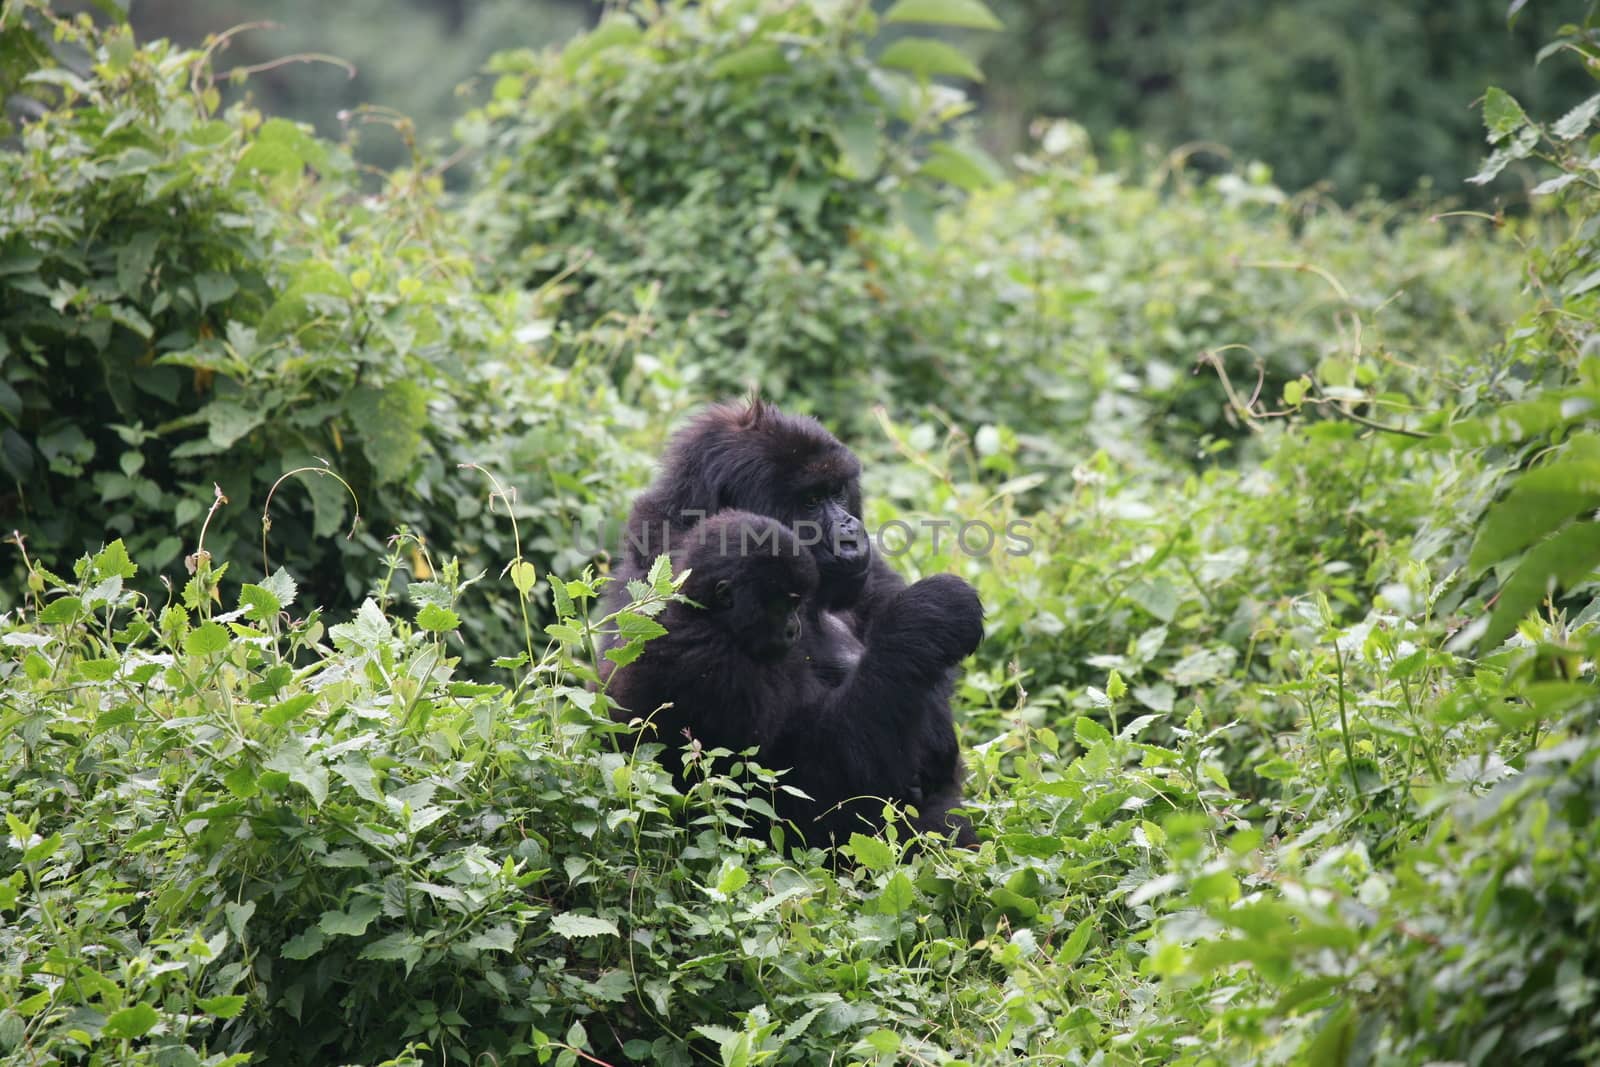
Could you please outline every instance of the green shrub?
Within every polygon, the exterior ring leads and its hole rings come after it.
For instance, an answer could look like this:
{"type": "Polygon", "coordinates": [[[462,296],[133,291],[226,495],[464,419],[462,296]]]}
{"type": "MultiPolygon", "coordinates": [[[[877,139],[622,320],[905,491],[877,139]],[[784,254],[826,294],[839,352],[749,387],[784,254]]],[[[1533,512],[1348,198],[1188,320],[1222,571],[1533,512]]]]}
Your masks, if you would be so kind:
{"type": "Polygon", "coordinates": [[[880,367],[895,343],[893,312],[862,236],[897,210],[925,226],[944,183],[971,187],[989,180],[990,163],[941,135],[965,107],[956,91],[906,78],[949,47],[911,37],[874,63],[866,49],[876,21],[864,4],[824,17],[820,6],[727,0],[718,3],[664,5],[642,23],[618,13],[556,55],[511,52],[496,58],[494,100],[460,124],[467,143],[487,149],[469,212],[480,249],[500,280],[569,293],[562,310],[578,324],[647,312],[654,322],[653,344],[667,352],[681,347],[711,394],[753,385],[833,413],[852,410],[894,382],[880,367]]]}
{"type": "MultiPolygon", "coordinates": [[[[60,22],[69,40],[89,51],[90,72],[41,67],[30,84],[60,90],[55,107],[24,130],[19,148],[0,154],[0,334],[0,467],[8,477],[2,506],[35,559],[51,564],[118,536],[147,562],[147,590],[158,576],[184,581],[178,560],[201,546],[240,567],[261,556],[293,560],[302,579],[328,607],[353,606],[383,573],[382,544],[401,524],[479,570],[516,556],[504,507],[489,508],[490,485],[458,464],[481,463],[513,490],[524,536],[539,563],[581,564],[574,527],[600,530],[648,459],[626,445],[632,416],[616,417],[619,396],[589,365],[599,350],[628,342],[595,334],[553,336],[541,311],[525,299],[478,297],[476,277],[441,225],[437,179],[402,171],[366,197],[345,154],[295,126],[239,107],[216,116],[204,58],[159,44],[135,50],[122,28],[104,35],[60,22]],[[210,518],[215,485],[229,502],[210,518]]],[[[428,569],[422,552],[407,552],[401,574],[428,569]]],[[[507,634],[490,621],[503,602],[468,626],[507,634]]],[[[21,555],[13,554],[8,573],[21,576],[21,555]]]]}

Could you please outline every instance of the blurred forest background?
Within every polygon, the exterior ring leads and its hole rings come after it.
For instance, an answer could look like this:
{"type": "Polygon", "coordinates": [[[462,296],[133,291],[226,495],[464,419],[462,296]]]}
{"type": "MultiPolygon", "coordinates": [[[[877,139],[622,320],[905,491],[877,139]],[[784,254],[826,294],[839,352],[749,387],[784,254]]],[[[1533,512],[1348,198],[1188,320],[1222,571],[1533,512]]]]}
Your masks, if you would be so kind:
{"type": "MultiPolygon", "coordinates": [[[[1066,116],[1088,127],[1100,156],[1116,167],[1136,166],[1146,149],[1191,148],[1195,166],[1264,161],[1276,183],[1292,192],[1318,184],[1346,203],[1372,192],[1389,199],[1409,195],[1422,184],[1471,200],[1476,192],[1462,183],[1482,155],[1481,116],[1468,105],[1488,83],[1499,85],[1539,112],[1557,111],[1579,100],[1588,78],[1573,64],[1533,63],[1564,17],[1557,4],[1527,3],[1508,31],[1504,0],[1412,0],[1382,4],[1361,0],[1150,0],[1129,5],[1111,0],[1000,0],[992,6],[1006,24],[1003,34],[975,33],[958,43],[981,62],[988,81],[976,90],[987,147],[1003,155],[1023,144],[1030,121],[1041,116],[1066,116]]],[[[509,48],[558,46],[618,5],[587,0],[353,0],[331,5],[312,0],[133,0],[129,16],[140,39],[166,37],[191,46],[238,26],[267,22],[230,39],[226,57],[237,65],[269,64],[289,56],[337,57],[353,65],[353,72],[328,62],[290,62],[250,78],[247,90],[264,110],[312,122],[325,137],[343,134],[341,116],[362,103],[395,110],[414,119],[423,140],[444,138],[463,105],[456,92],[481,99],[488,82],[477,77],[490,53],[509,48]]],[[[401,142],[366,128],[360,153],[369,163],[391,165],[405,156],[401,142]]]]}

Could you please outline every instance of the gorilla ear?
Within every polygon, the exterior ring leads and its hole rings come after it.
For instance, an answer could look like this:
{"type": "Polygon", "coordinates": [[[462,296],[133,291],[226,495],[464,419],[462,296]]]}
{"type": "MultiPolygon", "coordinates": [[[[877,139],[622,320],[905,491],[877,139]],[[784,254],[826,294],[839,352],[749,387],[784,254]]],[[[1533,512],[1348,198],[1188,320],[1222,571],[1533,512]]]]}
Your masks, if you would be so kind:
{"type": "Polygon", "coordinates": [[[713,591],[713,597],[718,607],[725,608],[732,608],[734,601],[733,584],[730,580],[724,579],[717,582],[713,591]]]}

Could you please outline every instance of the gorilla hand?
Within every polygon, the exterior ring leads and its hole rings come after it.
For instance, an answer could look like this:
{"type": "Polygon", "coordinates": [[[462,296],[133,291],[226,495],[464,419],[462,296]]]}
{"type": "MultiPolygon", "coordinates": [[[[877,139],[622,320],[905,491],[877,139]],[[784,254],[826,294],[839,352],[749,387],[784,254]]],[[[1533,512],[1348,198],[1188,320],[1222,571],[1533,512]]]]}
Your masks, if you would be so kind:
{"type": "Polygon", "coordinates": [[[869,649],[885,642],[894,645],[908,660],[925,662],[930,668],[941,670],[954,666],[976,649],[983,638],[983,609],[976,591],[962,578],[949,574],[938,574],[920,580],[899,593],[872,627],[867,640],[869,649]]]}

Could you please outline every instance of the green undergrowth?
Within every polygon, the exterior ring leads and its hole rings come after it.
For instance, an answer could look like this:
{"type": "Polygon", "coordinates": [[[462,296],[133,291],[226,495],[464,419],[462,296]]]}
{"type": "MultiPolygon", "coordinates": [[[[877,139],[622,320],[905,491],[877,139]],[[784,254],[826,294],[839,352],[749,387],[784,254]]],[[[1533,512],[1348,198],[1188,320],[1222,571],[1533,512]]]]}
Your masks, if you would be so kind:
{"type": "MultiPolygon", "coordinates": [[[[1512,164],[1548,175],[1521,217],[1463,216],[1436,202],[1338,208],[1280,194],[1257,169],[1200,181],[1179,169],[1138,181],[1101,169],[1070,124],[1053,124],[1003,178],[961,147],[958,96],[939,88],[948,123],[911,133],[884,71],[963,55],[932,39],[885,57],[873,18],[822,20],[817,7],[732,1],[638,10],[557,56],[504,58],[496,102],[463,122],[487,156],[474,194],[453,200],[427,156],[369,186],[337,146],[242,106],[219,112],[205,57],[44,16],[0,24],[37,114],[0,153],[0,505],[8,534],[0,646],[0,1058],[20,1064],[336,1063],[1334,1065],[1569,1064],[1600,1059],[1600,738],[1594,730],[1600,475],[1595,99],[1563,116],[1534,116],[1499,89],[1485,94],[1486,183],[1512,164]],[[660,567],[616,615],[599,608],[615,526],[673,423],[754,369],[780,405],[819,412],[865,459],[869,527],[906,577],[954,570],[981,592],[987,633],[954,698],[979,849],[858,836],[836,854],[752,836],[782,778],[731,753],[706,753],[687,797],[612,717],[594,670],[599,636],[647,642],[676,578],[660,567]],[[615,217],[600,209],[608,158],[622,150],[654,162],[649,188],[615,217]],[[692,151],[657,90],[668,82],[726,144],[714,161],[692,151]],[[772,201],[707,198],[732,166],[772,201]],[[792,98],[792,86],[849,88],[842,97],[792,98]],[[766,183],[776,166],[817,189],[766,183]],[[715,289],[718,318],[687,315],[715,289]]],[[[914,0],[894,8],[976,29],[976,0],[914,0]]],[[[1596,57],[1593,28],[1571,26],[1560,50],[1596,57]]]]}

